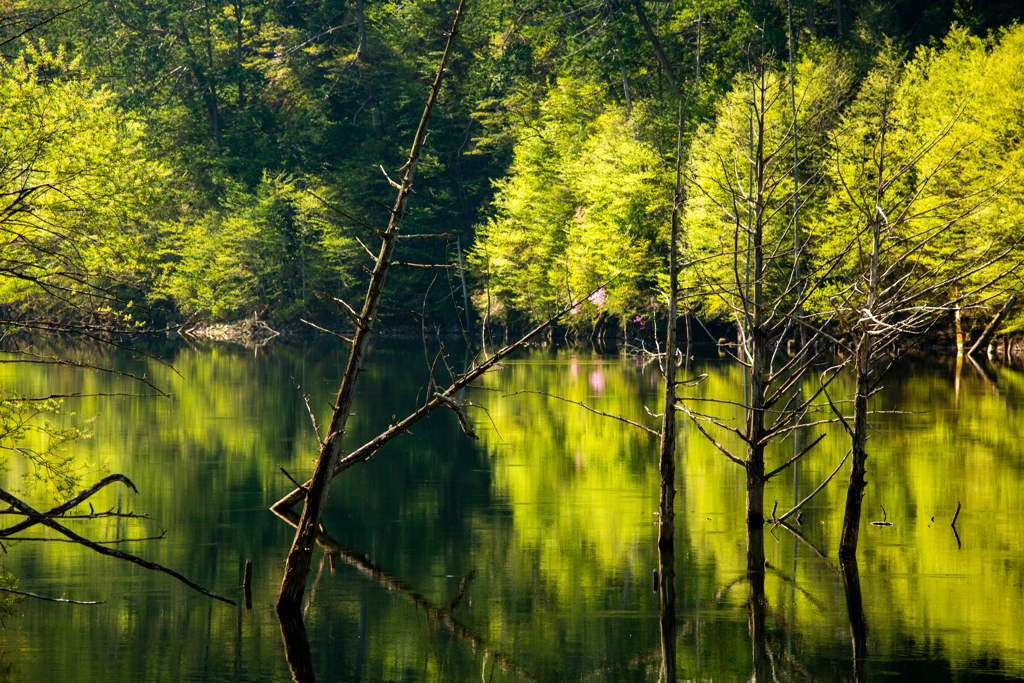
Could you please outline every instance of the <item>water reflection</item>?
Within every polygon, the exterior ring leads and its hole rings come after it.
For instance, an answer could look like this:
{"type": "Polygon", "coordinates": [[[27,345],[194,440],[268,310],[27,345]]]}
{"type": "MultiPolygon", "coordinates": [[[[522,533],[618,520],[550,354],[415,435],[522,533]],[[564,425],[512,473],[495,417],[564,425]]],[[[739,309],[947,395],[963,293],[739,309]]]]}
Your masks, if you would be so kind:
{"type": "MultiPolygon", "coordinates": [[[[970,681],[976,673],[1007,681],[1024,677],[1024,554],[1021,549],[1024,426],[1014,412],[1024,393],[1024,376],[1018,369],[988,368],[999,394],[976,371],[963,370],[957,399],[955,365],[904,365],[876,398],[878,408],[903,411],[877,417],[866,509],[886,509],[893,528],[863,527],[859,567],[833,565],[841,527],[843,487],[833,482],[803,509],[804,516],[748,538],[743,517],[744,474],[680,425],[674,546],[659,548],[657,442],[648,434],[537,393],[501,399],[510,390],[546,391],[658,428],[643,408],[660,406],[658,369],[582,350],[566,353],[536,347],[465,394],[488,410],[469,413],[482,441],[469,442],[451,413],[433,417],[362,465],[335,480],[324,521],[337,543],[324,555],[300,621],[307,647],[271,611],[292,530],[265,509],[291,487],[277,465],[299,478],[308,475],[316,441],[291,377],[300,382],[320,420],[337,385],[340,350],[312,345],[264,349],[258,356],[223,348],[171,350],[181,379],[169,379],[174,399],[154,401],[84,399],[73,407],[80,416],[99,415],[92,439],[76,445],[84,458],[131,477],[152,520],[140,520],[139,536],[167,528],[168,538],[152,546],[153,560],[184,569],[201,584],[238,598],[245,559],[254,560],[251,612],[190,596],[169,581],[100,562],[53,543],[20,544],[3,559],[26,591],[109,600],[89,614],[56,605],[23,606],[3,634],[15,681],[270,681],[289,680],[398,681],[528,680],[549,681],[765,680],[914,679],[911,671],[926,666],[939,677],[970,681]],[[605,383],[599,396],[590,383],[598,368],[605,383]],[[954,530],[948,527],[959,500],[964,506],[954,530]],[[656,567],[661,581],[657,594],[649,582],[656,567]],[[955,530],[968,546],[959,553],[955,530]]],[[[380,346],[366,373],[349,432],[361,444],[411,407],[425,380],[422,346],[380,346]]],[[[849,445],[836,433],[800,463],[799,473],[773,480],[766,501],[801,499],[835,469],[849,445]]],[[[112,379],[32,367],[15,376],[27,392],[54,384],[86,394],[118,387],[112,379]]],[[[728,362],[696,361],[691,372],[709,374],[698,390],[705,397],[737,401],[743,394],[743,372],[728,362]]],[[[785,461],[806,444],[782,441],[769,457],[785,461]]],[[[155,376],[163,370],[145,361],[123,359],[125,368],[155,376]]],[[[852,392],[841,377],[834,395],[852,392]]]]}
{"type": "MultiPolygon", "coordinates": [[[[676,605],[675,572],[676,563],[674,539],[674,530],[659,529],[658,560],[657,588],[659,596],[659,625],[662,657],[660,681],[667,683],[675,683],[677,670],[676,655],[676,605]]],[[[663,527],[674,522],[662,521],[658,524],[663,527]]]]}
{"type": "Polygon", "coordinates": [[[862,604],[861,588],[858,562],[856,558],[844,558],[841,565],[846,602],[850,626],[854,680],[858,683],[866,680],[867,648],[867,627],[862,604]]]}

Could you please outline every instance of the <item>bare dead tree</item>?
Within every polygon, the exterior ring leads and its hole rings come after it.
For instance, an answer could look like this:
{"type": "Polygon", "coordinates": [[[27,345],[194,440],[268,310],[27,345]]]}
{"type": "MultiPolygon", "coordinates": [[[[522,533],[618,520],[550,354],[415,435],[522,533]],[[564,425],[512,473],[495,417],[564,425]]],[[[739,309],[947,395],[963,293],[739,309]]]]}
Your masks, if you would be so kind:
{"type": "Polygon", "coordinates": [[[984,298],[1016,264],[1004,263],[1011,249],[990,248],[976,254],[959,245],[940,256],[936,246],[982,208],[996,188],[972,189],[965,180],[956,187],[940,187],[938,180],[943,175],[957,176],[956,166],[967,145],[949,150],[942,149],[961,113],[953,110],[944,126],[918,142],[907,143],[892,135],[900,96],[898,88],[900,69],[895,57],[890,54],[865,82],[866,94],[859,98],[866,110],[858,113],[874,123],[866,143],[863,131],[842,132],[835,138],[834,169],[846,202],[854,217],[853,240],[846,245],[839,269],[850,284],[828,297],[829,317],[838,332],[834,342],[852,366],[856,379],[852,418],[825,392],[829,404],[852,441],[852,456],[839,555],[844,558],[856,558],[866,481],[869,399],[878,389],[887,370],[944,317],[975,299],[984,298]],[[937,151],[942,157],[929,168],[921,160],[937,151]]]}
{"type": "Polygon", "coordinates": [[[89,488],[72,497],[63,503],[45,512],[37,511],[17,497],[5,490],[0,489],[0,499],[11,507],[9,512],[24,516],[25,520],[0,530],[0,538],[14,540],[18,540],[18,534],[36,525],[42,525],[58,532],[71,541],[89,548],[95,552],[138,565],[147,569],[167,574],[195,590],[209,597],[233,605],[233,601],[212,592],[193,582],[181,574],[166,567],[93,541],[69,529],[58,521],[64,519],[80,519],[84,517],[115,517],[128,518],[139,517],[135,514],[110,511],[97,514],[68,516],[66,513],[83,503],[100,490],[113,483],[120,482],[137,492],[136,486],[127,478],[118,473],[104,478],[89,488]]]}
{"type": "MultiPolygon", "coordinates": [[[[695,411],[696,397],[682,397],[676,407],[688,415],[694,425],[726,458],[745,469],[748,571],[756,572],[763,563],[764,485],[803,457],[824,437],[824,432],[779,466],[768,470],[765,456],[768,443],[798,430],[812,429],[832,420],[797,422],[820,395],[820,389],[805,396],[799,390],[810,367],[820,355],[821,326],[809,336],[799,334],[805,305],[829,275],[833,264],[824,263],[803,274],[799,268],[806,242],[794,244],[788,230],[795,229],[795,219],[821,179],[821,167],[802,173],[802,185],[794,184],[795,165],[820,157],[821,136],[809,134],[825,124],[831,101],[803,102],[802,119],[787,122],[783,116],[787,95],[793,100],[785,79],[773,70],[770,58],[763,58],[743,83],[750,95],[722,113],[719,126],[727,128],[733,142],[728,152],[707,151],[703,169],[716,169],[716,174],[695,177],[692,182],[704,202],[721,217],[728,234],[713,245],[697,245],[692,255],[707,294],[718,299],[736,323],[738,335],[735,359],[748,369],[744,401],[732,404],[743,409],[746,418],[743,430],[725,424],[720,418],[695,411]],[[744,444],[745,454],[735,454],[710,432],[712,428],[733,434],[744,444]],[[797,134],[805,141],[804,155],[792,154],[797,134]],[[786,353],[787,342],[796,344],[795,352],[786,353]]],[[[841,97],[846,81],[837,71],[824,90],[831,99],[841,97]]]]}
{"type": "Polygon", "coordinates": [[[306,501],[294,542],[288,556],[277,607],[279,612],[298,610],[305,589],[316,532],[331,480],[341,455],[341,444],[354,396],[354,388],[366,357],[386,278],[389,270],[423,147],[426,141],[428,125],[439,93],[446,65],[451,55],[465,3],[461,0],[448,36],[448,40],[405,166],[401,184],[391,181],[398,191],[387,230],[378,234],[382,242],[361,312],[357,316],[350,307],[345,306],[356,327],[349,360],[335,404],[335,408],[315,468],[313,477],[307,490],[306,501]]]}

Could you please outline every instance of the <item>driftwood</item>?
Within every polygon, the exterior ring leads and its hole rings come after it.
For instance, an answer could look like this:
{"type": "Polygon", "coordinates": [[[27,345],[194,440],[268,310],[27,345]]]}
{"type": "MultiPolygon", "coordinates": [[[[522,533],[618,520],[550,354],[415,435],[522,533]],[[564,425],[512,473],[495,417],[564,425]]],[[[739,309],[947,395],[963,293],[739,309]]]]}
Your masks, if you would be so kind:
{"type": "Polygon", "coordinates": [[[248,348],[262,347],[281,333],[274,330],[265,322],[255,317],[234,323],[227,323],[207,325],[197,325],[182,329],[178,332],[183,336],[199,340],[239,344],[248,348]]]}

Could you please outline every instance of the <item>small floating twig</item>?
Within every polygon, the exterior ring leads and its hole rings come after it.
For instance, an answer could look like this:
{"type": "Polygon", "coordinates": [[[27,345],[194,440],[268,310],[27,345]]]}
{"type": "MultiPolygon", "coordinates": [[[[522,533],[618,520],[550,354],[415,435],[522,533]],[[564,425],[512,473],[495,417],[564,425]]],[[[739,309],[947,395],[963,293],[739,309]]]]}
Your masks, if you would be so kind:
{"type": "Polygon", "coordinates": [[[893,526],[893,523],[887,522],[887,514],[884,507],[880,503],[880,506],[883,511],[883,521],[879,522],[880,521],[875,521],[871,522],[871,525],[880,526],[893,526]]]}
{"type": "Polygon", "coordinates": [[[961,509],[961,503],[962,502],[958,501],[957,507],[953,518],[951,523],[951,527],[955,529],[955,525],[959,514],[961,509]]]}
{"type": "Polygon", "coordinates": [[[63,603],[81,605],[95,605],[104,604],[105,601],[79,601],[62,598],[53,598],[28,592],[24,592],[6,588],[0,588],[0,591],[2,591],[16,595],[24,596],[51,602],[63,603]]]}

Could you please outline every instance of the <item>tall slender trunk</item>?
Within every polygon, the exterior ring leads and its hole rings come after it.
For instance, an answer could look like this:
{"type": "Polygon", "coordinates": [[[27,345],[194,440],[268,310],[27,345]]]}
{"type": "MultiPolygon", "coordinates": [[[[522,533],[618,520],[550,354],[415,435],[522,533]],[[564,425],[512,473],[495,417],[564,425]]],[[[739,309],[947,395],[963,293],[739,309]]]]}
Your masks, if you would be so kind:
{"type": "Polygon", "coordinates": [[[817,38],[817,33],[815,21],[814,6],[814,0],[806,0],[805,5],[806,25],[812,37],[817,38]]]}
{"type": "Polygon", "coordinates": [[[792,131],[793,143],[793,241],[794,245],[793,262],[793,271],[796,284],[796,301],[795,314],[798,326],[801,352],[805,349],[807,342],[807,336],[803,318],[803,286],[801,278],[800,257],[799,189],[800,185],[799,168],[799,155],[797,113],[795,93],[795,81],[794,58],[795,45],[793,31],[791,2],[787,0],[787,16],[789,57],[788,61],[791,98],[792,131]]]}
{"type": "Polygon", "coordinates": [[[764,522],[763,495],[765,479],[764,454],[765,421],[764,414],[764,404],[767,392],[767,378],[768,350],[765,330],[764,291],[764,255],[763,251],[764,221],[763,208],[764,204],[765,162],[763,139],[765,104],[763,100],[764,89],[760,90],[763,99],[755,112],[755,124],[757,135],[753,160],[752,228],[750,253],[753,259],[750,284],[753,288],[748,304],[749,331],[748,335],[750,371],[750,391],[747,415],[747,432],[748,444],[746,466],[747,483],[746,504],[748,534],[755,529],[761,533],[764,522]]]}
{"type": "Polygon", "coordinates": [[[244,76],[242,62],[243,22],[244,17],[240,2],[235,2],[234,7],[234,14],[236,22],[236,58],[237,80],[237,104],[239,111],[245,107],[245,89],[244,76]]]}
{"type": "Polygon", "coordinates": [[[678,82],[676,78],[672,67],[667,55],[664,51],[656,34],[651,26],[639,0],[632,0],[632,4],[638,19],[642,26],[650,41],[659,65],[664,71],[667,79],[672,90],[675,95],[679,94],[678,82]]]}
{"type": "Polygon", "coordinates": [[[383,118],[380,109],[379,99],[371,78],[367,49],[367,40],[364,13],[364,0],[356,0],[356,13],[358,36],[358,45],[356,53],[356,59],[359,68],[360,82],[370,106],[374,131],[378,136],[383,134],[383,118]]]}
{"type": "Polygon", "coordinates": [[[842,560],[841,565],[850,627],[855,683],[862,683],[866,678],[867,642],[867,627],[862,604],[862,596],[858,565],[856,557],[842,560]]]}
{"type": "Polygon", "coordinates": [[[856,313],[862,319],[858,326],[859,337],[856,349],[856,395],[854,405],[854,422],[851,453],[852,458],[839,555],[844,558],[856,557],[863,499],[867,484],[866,477],[867,405],[871,390],[871,375],[873,350],[872,335],[875,315],[879,300],[879,276],[882,224],[885,218],[881,208],[885,184],[884,175],[887,126],[887,119],[883,117],[880,133],[874,208],[868,222],[872,244],[869,270],[866,285],[866,299],[863,312],[856,313]]]}
{"type": "Polygon", "coordinates": [[[616,42],[619,58],[619,62],[623,88],[624,97],[628,116],[632,116],[632,100],[629,82],[624,61],[621,40],[617,35],[616,42]]]}
{"type": "MultiPolygon", "coordinates": [[[[214,137],[217,150],[219,155],[221,148],[221,133],[219,117],[219,100],[217,92],[215,79],[210,74],[207,85],[210,101],[209,108],[210,108],[214,137]]],[[[206,37],[207,59],[207,68],[212,75],[214,64],[212,53],[212,38],[208,3],[204,4],[206,25],[205,29],[206,37]]]]}
{"type": "Polygon", "coordinates": [[[844,517],[844,523],[839,555],[844,558],[855,558],[857,550],[863,498],[867,484],[866,479],[867,404],[870,391],[871,338],[866,328],[861,334],[857,350],[857,371],[853,434],[852,443],[852,461],[844,517]]]}
{"type": "Polygon", "coordinates": [[[330,482],[341,453],[341,444],[354,397],[354,388],[366,356],[384,285],[413,183],[432,112],[463,13],[465,0],[461,0],[434,83],[411,148],[404,178],[400,186],[387,231],[383,234],[383,243],[372,274],[365,301],[359,317],[348,363],[336,401],[326,440],[322,446],[306,496],[306,501],[293,544],[288,556],[277,607],[279,613],[298,610],[305,589],[314,544],[330,482]]]}

